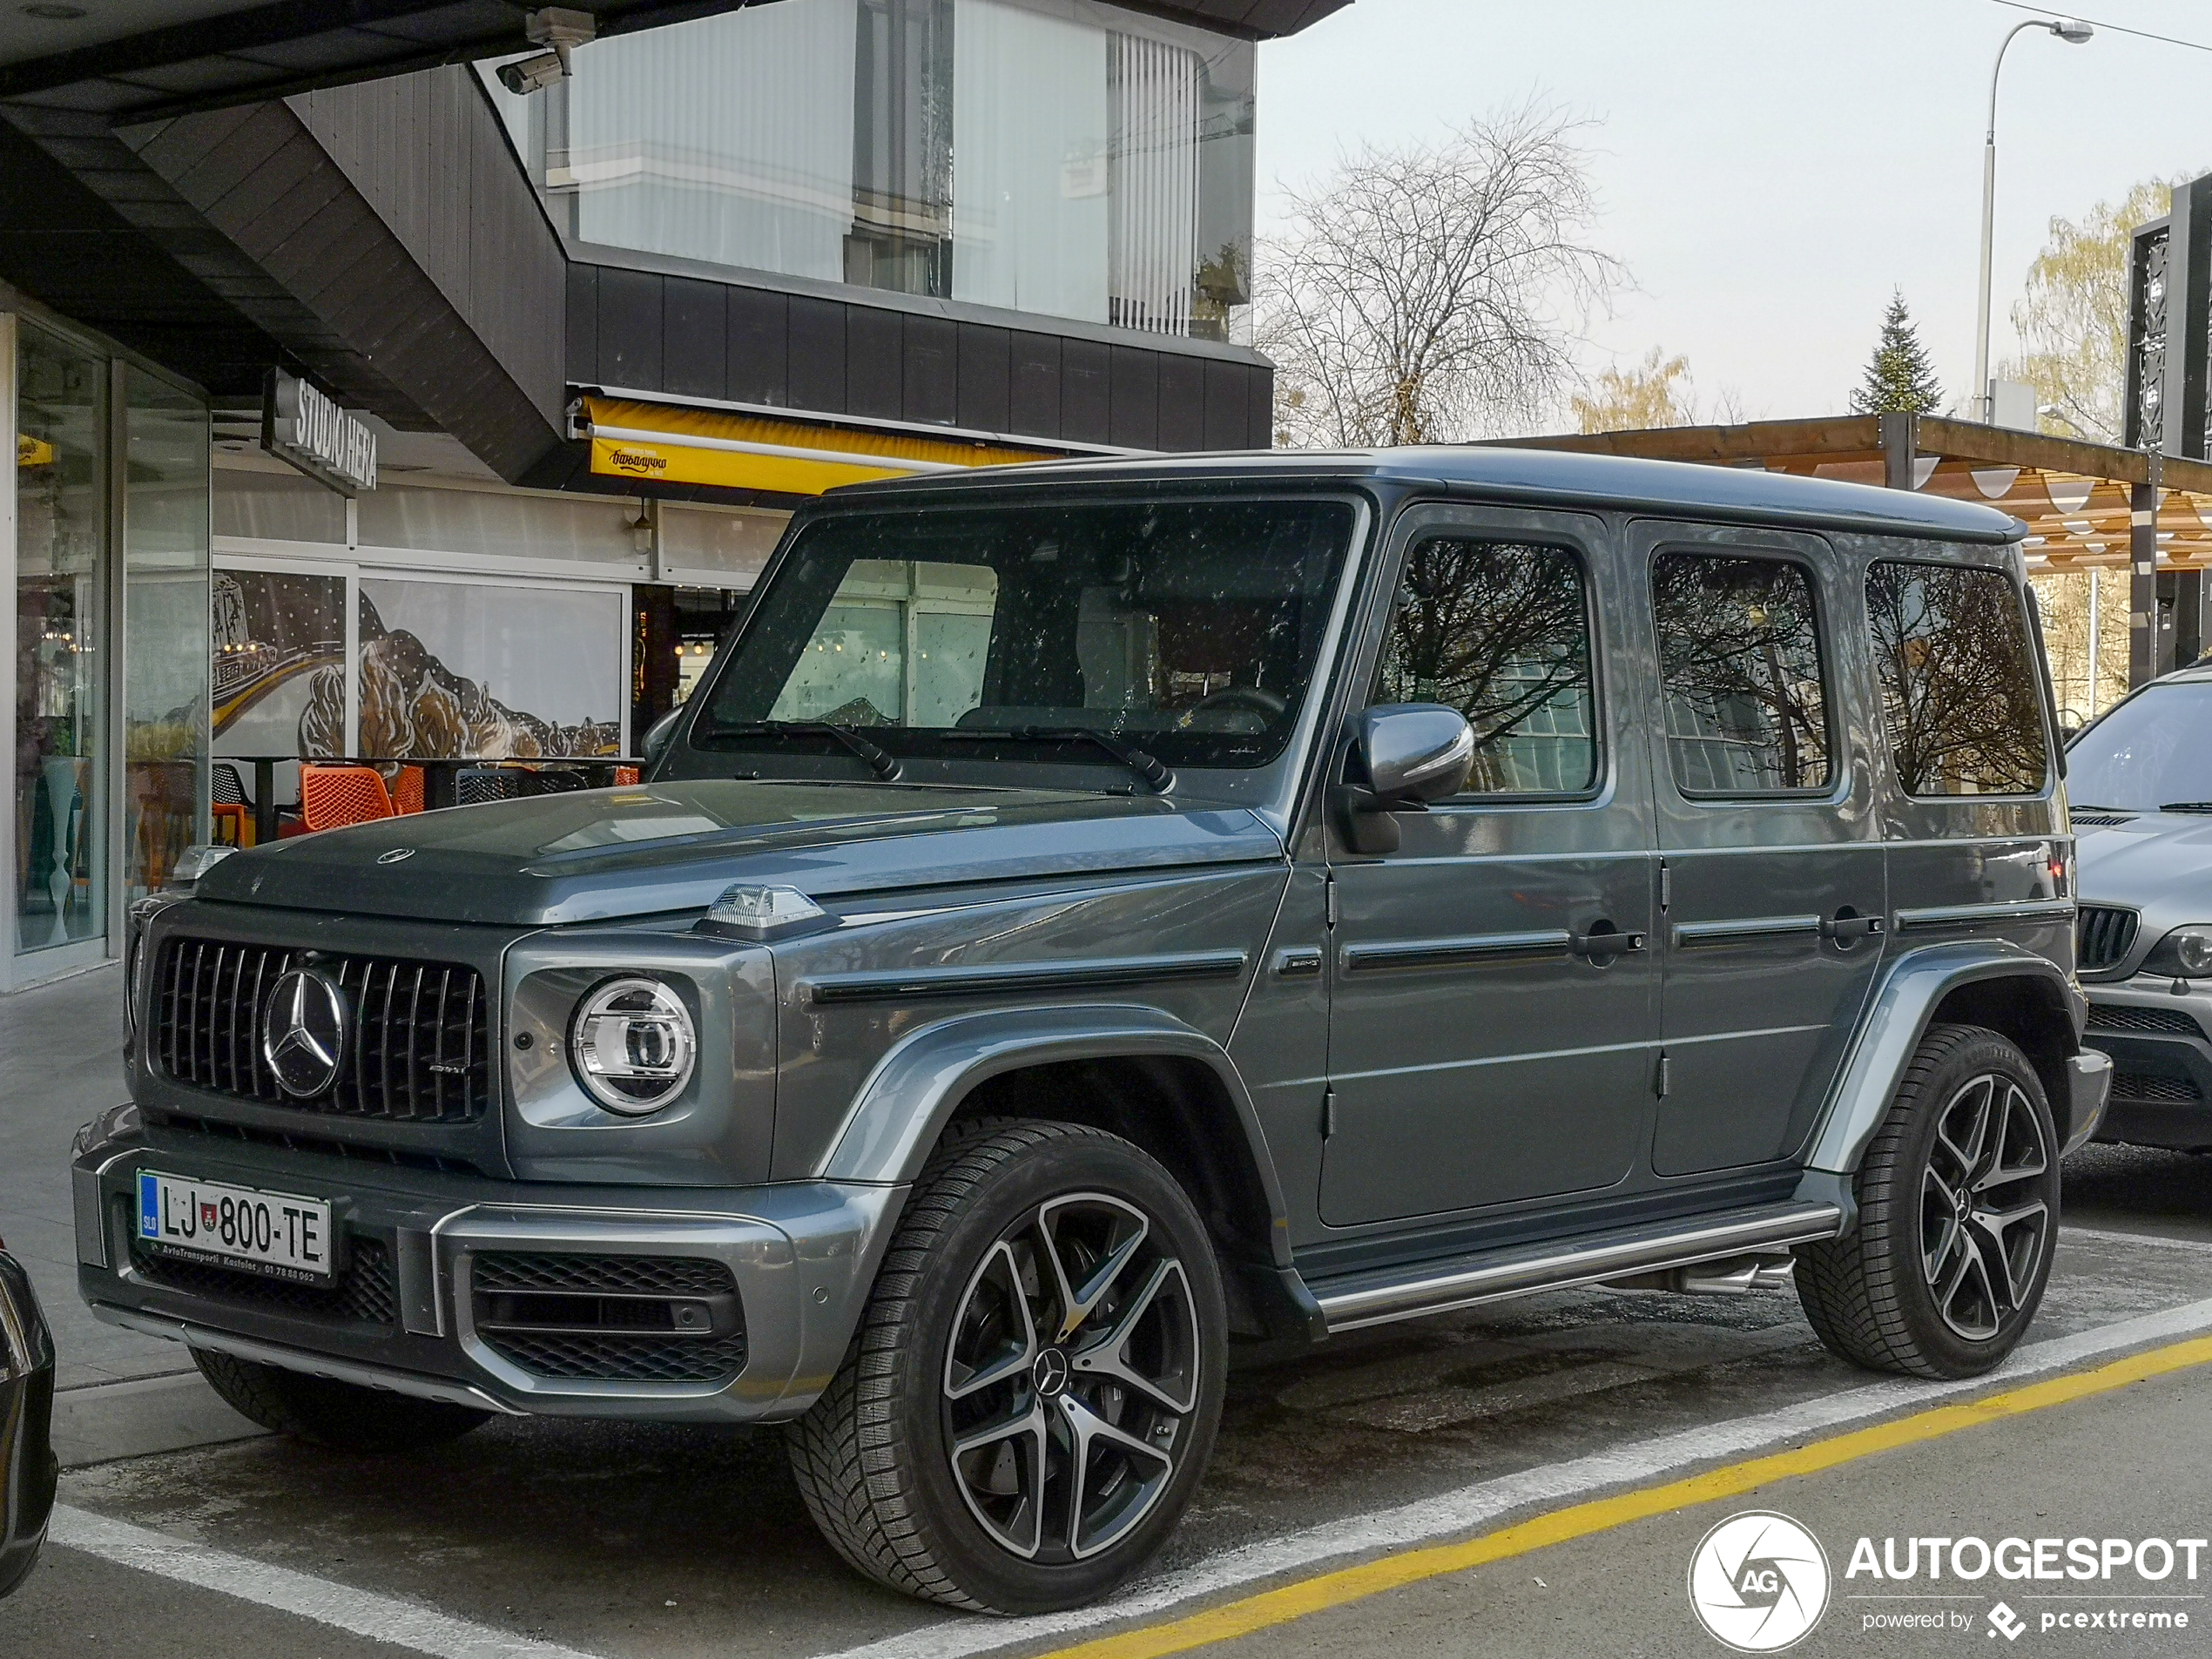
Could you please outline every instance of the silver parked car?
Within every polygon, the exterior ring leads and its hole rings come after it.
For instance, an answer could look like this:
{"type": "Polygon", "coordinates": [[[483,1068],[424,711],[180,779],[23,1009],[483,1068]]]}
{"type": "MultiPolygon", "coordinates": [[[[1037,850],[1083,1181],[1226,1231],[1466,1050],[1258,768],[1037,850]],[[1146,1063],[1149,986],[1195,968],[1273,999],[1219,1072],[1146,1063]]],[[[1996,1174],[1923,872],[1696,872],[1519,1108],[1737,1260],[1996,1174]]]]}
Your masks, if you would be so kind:
{"type": "Polygon", "coordinates": [[[2068,755],[2081,903],[2078,931],[2079,975],[2091,1001],[2087,1041],[2114,1056],[2114,1074],[2110,1104],[2099,1139],[2195,1151],[2212,1150],[2212,669],[2189,669],[2155,680],[2117,705],[2074,739],[2068,755]]]}
{"type": "Polygon", "coordinates": [[[80,1285],[100,1318],[185,1342],[225,1399],[272,1428],[351,1447],[424,1444],[506,1413],[789,1424],[792,1471],[819,1525],[854,1567],[909,1593],[968,1608],[1035,1612],[1103,1595],[1160,1548],[1204,1469],[1232,1342],[1304,1340],[1567,1285],[1727,1292],[1795,1285],[1821,1339],[1863,1366],[1939,1378],[1986,1372],[2027,1330],[2052,1266],[2060,1154],[2096,1126],[2111,1063],[2080,1046],[2070,859],[2048,688],[2032,641],[2016,522],[1983,508],[1804,478],[1598,457],[1442,449],[1038,466],[841,489],[802,511],[642,786],[435,812],[234,855],[135,919],[132,1101],[86,1130],[75,1161],[80,1285]]]}

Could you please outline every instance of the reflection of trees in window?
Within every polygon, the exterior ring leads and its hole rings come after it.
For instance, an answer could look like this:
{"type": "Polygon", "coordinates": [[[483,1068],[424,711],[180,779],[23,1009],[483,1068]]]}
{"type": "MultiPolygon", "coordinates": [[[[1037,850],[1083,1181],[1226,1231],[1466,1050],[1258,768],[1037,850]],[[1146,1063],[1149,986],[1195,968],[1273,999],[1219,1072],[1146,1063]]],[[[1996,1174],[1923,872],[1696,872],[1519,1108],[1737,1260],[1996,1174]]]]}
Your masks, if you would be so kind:
{"type": "Polygon", "coordinates": [[[1908,794],[1928,795],[2033,792],[2043,786],[2048,765],[2043,716],[2020,599],[2008,579],[1997,570],[1879,561],[1868,572],[1867,603],[1887,729],[1900,781],[1908,794]]]}
{"type": "Polygon", "coordinates": [[[1815,607],[1807,576],[1799,567],[1779,560],[1694,555],[1662,556],[1654,566],[1654,605],[1666,699],[1669,747],[1677,783],[1685,792],[1732,793],[1824,786],[1831,773],[1815,607]]]}
{"type": "Polygon", "coordinates": [[[1438,702],[1461,711],[1474,729],[1478,747],[1468,792],[1571,792],[1587,788],[1595,777],[1595,747],[1592,734],[1588,629],[1580,563],[1562,548],[1437,538],[1420,543],[1407,556],[1393,621],[1379,664],[1373,702],[1438,702]]]}

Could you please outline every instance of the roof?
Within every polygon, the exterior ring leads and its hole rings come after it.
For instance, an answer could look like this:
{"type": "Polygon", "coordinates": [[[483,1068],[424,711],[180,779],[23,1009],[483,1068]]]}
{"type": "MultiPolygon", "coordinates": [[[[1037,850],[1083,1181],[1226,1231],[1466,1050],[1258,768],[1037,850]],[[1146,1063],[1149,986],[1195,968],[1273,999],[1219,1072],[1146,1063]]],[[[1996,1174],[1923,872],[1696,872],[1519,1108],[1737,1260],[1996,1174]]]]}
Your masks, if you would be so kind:
{"type": "Polygon", "coordinates": [[[1048,462],[846,486],[831,492],[833,500],[1131,482],[1194,483],[1211,481],[1334,482],[1434,489],[1499,502],[1586,508],[1622,508],[1723,519],[1777,523],[1995,545],[2014,542],[2025,527],[2008,515],[1976,504],[1873,486],[1762,470],[1610,455],[1487,446],[1425,446],[1366,451],[1275,451],[1101,461],[1048,462]]]}
{"type": "MultiPolygon", "coordinates": [[[[113,0],[67,18],[37,18],[30,8],[9,5],[0,31],[0,102],[21,101],[44,109],[142,119],[188,109],[253,101],[435,65],[529,51],[523,0],[113,0]]],[[[1120,0],[1142,11],[1248,39],[1292,34],[1348,4],[1351,0],[1120,0]]],[[[568,9],[594,13],[602,37],[734,10],[767,0],[561,0],[568,9]]]]}

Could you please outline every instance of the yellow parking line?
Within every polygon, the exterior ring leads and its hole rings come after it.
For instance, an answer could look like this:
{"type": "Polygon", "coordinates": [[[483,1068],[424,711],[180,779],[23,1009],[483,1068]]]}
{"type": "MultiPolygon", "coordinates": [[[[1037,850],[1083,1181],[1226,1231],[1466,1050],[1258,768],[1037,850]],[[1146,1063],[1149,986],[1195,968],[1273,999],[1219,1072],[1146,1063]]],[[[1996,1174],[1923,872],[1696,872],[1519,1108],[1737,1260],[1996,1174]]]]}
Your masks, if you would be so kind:
{"type": "Polygon", "coordinates": [[[1617,1527],[1631,1521],[1746,1494],[1777,1480],[1815,1474],[1884,1451],[1935,1440],[1959,1431],[2108,1392],[2144,1379],[2212,1363],[2212,1337],[2202,1337],[2139,1353],[2091,1371],[2065,1375],[1963,1404],[1952,1405],[1669,1482],[1563,1508],[1465,1541],[1402,1552],[1263,1592],[1172,1622],[1110,1635],[1057,1650],[1043,1659],[1153,1659],[1232,1639],[1396,1588],[1617,1527]]]}

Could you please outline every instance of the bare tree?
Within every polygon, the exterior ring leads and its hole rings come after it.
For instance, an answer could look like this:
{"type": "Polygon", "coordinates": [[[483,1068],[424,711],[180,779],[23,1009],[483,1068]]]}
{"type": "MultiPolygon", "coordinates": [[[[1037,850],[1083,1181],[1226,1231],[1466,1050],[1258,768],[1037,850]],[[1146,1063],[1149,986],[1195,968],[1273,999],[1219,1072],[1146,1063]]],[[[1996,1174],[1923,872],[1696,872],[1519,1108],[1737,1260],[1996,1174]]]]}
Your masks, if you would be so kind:
{"type": "Polygon", "coordinates": [[[1278,363],[1278,441],[1291,445],[1366,446],[1448,440],[1527,427],[1548,411],[1574,376],[1572,353],[1581,320],[1625,279],[1625,267],[1588,239],[1597,212],[1583,153],[1571,142],[1578,124],[1556,113],[1527,106],[1467,126],[1440,144],[1351,153],[1321,187],[1292,197],[1288,233],[1262,246],[1256,341],[1278,363]]]}

